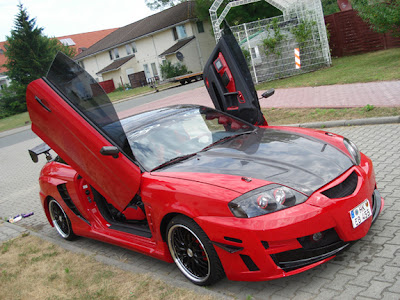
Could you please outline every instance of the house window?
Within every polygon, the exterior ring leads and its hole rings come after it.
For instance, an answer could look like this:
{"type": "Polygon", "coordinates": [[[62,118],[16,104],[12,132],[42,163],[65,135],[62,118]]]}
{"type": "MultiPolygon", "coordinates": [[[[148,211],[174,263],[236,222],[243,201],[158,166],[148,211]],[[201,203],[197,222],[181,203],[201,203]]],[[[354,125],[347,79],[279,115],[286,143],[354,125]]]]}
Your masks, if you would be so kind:
{"type": "Polygon", "coordinates": [[[198,33],[202,33],[204,32],[204,28],[203,23],[202,21],[197,21],[196,23],[198,31],[198,33]]]}
{"type": "Polygon", "coordinates": [[[113,60],[113,54],[111,50],[110,49],[109,54],[110,60],[113,60]]]}
{"type": "Polygon", "coordinates": [[[154,77],[158,76],[158,71],[155,63],[151,63],[151,66],[153,74],[154,77]]]}
{"type": "Polygon", "coordinates": [[[131,45],[132,52],[135,53],[137,52],[136,43],[134,42],[132,42],[131,45]]]}
{"type": "Polygon", "coordinates": [[[177,31],[175,27],[172,29],[173,33],[174,40],[177,40],[178,38],[177,31]]]}
{"type": "Polygon", "coordinates": [[[65,38],[67,39],[63,39],[59,40],[64,46],[73,46],[77,44],[70,38],[65,38]]]}
{"type": "Polygon", "coordinates": [[[174,40],[182,39],[188,36],[186,32],[185,27],[184,25],[180,25],[173,28],[173,32],[174,40]]]}
{"type": "Polygon", "coordinates": [[[114,51],[115,58],[118,59],[120,57],[119,54],[118,48],[116,48],[112,51],[114,51]]]}
{"type": "Polygon", "coordinates": [[[127,55],[133,54],[132,53],[132,51],[130,45],[125,45],[127,55]]]}
{"type": "Polygon", "coordinates": [[[127,55],[129,55],[133,53],[136,53],[137,51],[135,42],[132,42],[132,43],[125,45],[126,49],[127,55]]]}

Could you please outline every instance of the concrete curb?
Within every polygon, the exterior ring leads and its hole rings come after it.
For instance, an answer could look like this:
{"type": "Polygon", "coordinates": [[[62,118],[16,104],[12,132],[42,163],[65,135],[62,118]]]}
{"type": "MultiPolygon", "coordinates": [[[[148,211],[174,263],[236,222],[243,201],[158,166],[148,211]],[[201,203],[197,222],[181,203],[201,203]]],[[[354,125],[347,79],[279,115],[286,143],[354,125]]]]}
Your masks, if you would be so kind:
{"type": "Polygon", "coordinates": [[[31,127],[30,123],[29,125],[23,126],[1,132],[0,133],[0,138],[2,138],[8,136],[24,131],[29,130],[31,127]]]}
{"type": "MultiPolygon", "coordinates": [[[[17,238],[20,235],[28,233],[41,239],[57,245],[66,250],[78,254],[82,254],[86,256],[92,256],[97,261],[106,265],[110,265],[128,272],[148,275],[156,280],[160,280],[174,287],[181,288],[193,291],[199,294],[214,296],[217,299],[235,299],[203,287],[197,286],[189,282],[179,281],[172,277],[165,276],[155,272],[151,272],[135,265],[126,263],[122,261],[108,257],[104,255],[97,254],[94,252],[84,249],[62,239],[55,239],[39,233],[23,228],[16,224],[5,222],[0,225],[0,232],[2,231],[1,227],[5,226],[5,231],[13,233],[9,237],[9,239],[17,238]]],[[[0,240],[0,243],[5,242],[0,240]]]]}
{"type": "Polygon", "coordinates": [[[362,119],[344,120],[340,120],[321,122],[317,122],[297,124],[283,125],[282,126],[302,127],[307,128],[328,128],[332,127],[353,126],[372,125],[387,124],[400,123],[400,116],[394,116],[392,117],[367,118],[362,119]]]}

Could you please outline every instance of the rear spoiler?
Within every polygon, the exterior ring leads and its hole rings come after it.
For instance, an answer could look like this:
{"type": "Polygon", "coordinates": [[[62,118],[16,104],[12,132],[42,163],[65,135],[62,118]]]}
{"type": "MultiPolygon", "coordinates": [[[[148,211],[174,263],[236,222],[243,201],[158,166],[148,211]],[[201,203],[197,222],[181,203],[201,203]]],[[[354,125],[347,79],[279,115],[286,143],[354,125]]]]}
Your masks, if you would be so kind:
{"type": "Polygon", "coordinates": [[[38,156],[41,154],[45,153],[45,154],[47,161],[50,161],[52,158],[49,152],[52,149],[45,143],[43,143],[29,150],[28,151],[31,158],[34,163],[37,163],[38,161],[38,156]]]}

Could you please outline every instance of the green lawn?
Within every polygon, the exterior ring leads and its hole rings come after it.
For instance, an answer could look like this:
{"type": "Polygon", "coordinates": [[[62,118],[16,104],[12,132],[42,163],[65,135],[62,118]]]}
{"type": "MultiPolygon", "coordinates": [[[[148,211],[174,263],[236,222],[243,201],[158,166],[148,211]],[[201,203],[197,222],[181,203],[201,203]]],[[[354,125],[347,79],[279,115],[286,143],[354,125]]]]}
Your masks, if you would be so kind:
{"type": "Polygon", "coordinates": [[[282,108],[263,108],[262,111],[269,125],[277,125],[298,124],[314,122],[322,122],[336,120],[345,120],[377,117],[400,116],[400,107],[375,107],[371,105],[367,105],[362,108],[341,108],[337,109],[307,108],[298,108],[294,109],[282,108]]]}
{"type": "Polygon", "coordinates": [[[256,86],[256,90],[264,90],[272,88],[286,88],[312,86],[357,83],[377,81],[381,81],[400,80],[400,48],[391,49],[338,58],[333,58],[331,67],[313,72],[278,80],[262,83],[256,86]]]}
{"type": "Polygon", "coordinates": [[[26,125],[30,124],[30,120],[28,112],[24,112],[26,113],[23,113],[12,116],[6,118],[0,119],[0,132],[8,130],[26,125]]]}

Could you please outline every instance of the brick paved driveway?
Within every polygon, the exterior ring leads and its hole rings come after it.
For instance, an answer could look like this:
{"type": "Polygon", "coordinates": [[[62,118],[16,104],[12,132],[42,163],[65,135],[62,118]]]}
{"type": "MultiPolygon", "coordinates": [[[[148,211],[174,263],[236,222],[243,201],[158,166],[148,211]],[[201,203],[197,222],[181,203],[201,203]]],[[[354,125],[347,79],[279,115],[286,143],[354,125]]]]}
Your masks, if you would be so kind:
{"type": "MultiPolygon", "coordinates": [[[[395,81],[388,81],[364,83],[311,87],[289,88],[283,88],[277,89],[274,96],[259,101],[262,108],[332,108],[363,107],[368,104],[380,107],[387,107],[400,106],[400,80],[395,81]]],[[[196,88],[165,97],[160,97],[160,100],[143,104],[139,106],[126,104],[123,111],[118,114],[123,118],[130,115],[148,110],[170,105],[183,104],[195,104],[213,107],[213,103],[204,86],[198,87],[201,83],[196,83],[196,88]]],[[[259,98],[263,91],[258,91],[259,98]]],[[[134,98],[133,102],[137,101],[134,98]]]]}
{"type": "MultiPolygon", "coordinates": [[[[256,299],[289,299],[400,299],[400,132],[400,124],[393,125],[382,125],[334,128],[329,130],[348,137],[354,141],[362,151],[371,157],[374,163],[379,188],[385,200],[385,209],[366,237],[357,243],[341,256],[323,265],[301,274],[290,277],[268,282],[232,282],[224,280],[210,289],[239,299],[245,299],[250,294],[256,299]]],[[[57,233],[48,224],[39,202],[37,179],[44,158],[37,164],[31,163],[27,149],[41,142],[37,137],[29,140],[0,148],[0,215],[2,219],[9,216],[34,211],[34,216],[24,219],[17,224],[57,239],[57,233]]],[[[167,264],[140,254],[92,240],[81,238],[73,243],[87,250],[114,258],[156,274],[160,274],[179,282],[186,282],[173,264],[167,264]]]]}

